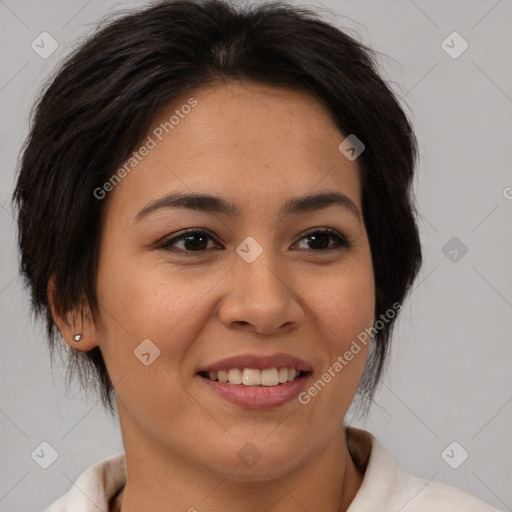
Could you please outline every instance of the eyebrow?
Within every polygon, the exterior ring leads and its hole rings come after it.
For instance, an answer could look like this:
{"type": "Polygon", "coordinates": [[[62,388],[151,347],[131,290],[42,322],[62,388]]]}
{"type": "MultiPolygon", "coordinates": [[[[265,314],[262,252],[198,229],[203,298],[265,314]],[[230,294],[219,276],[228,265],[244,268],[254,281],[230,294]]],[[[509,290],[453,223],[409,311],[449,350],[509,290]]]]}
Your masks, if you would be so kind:
{"type": "MultiPolygon", "coordinates": [[[[137,213],[135,220],[139,221],[150,214],[162,209],[168,209],[181,208],[210,213],[224,214],[233,217],[240,217],[240,210],[235,203],[219,196],[206,194],[182,193],[175,192],[150,202],[137,213]]],[[[335,191],[327,191],[288,199],[281,208],[280,215],[296,215],[325,209],[332,206],[338,206],[353,214],[360,222],[361,216],[358,207],[349,197],[342,193],[335,191]]]]}

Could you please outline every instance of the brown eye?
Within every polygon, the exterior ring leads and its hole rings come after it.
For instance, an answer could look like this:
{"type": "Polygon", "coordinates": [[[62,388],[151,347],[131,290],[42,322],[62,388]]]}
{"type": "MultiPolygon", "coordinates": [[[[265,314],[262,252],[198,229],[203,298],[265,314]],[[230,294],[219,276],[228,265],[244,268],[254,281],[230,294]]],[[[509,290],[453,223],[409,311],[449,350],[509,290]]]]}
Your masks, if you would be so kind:
{"type": "Polygon", "coordinates": [[[317,229],[306,234],[301,240],[309,240],[308,245],[310,245],[309,249],[316,252],[329,251],[333,249],[329,244],[329,240],[332,239],[337,240],[334,248],[341,247],[351,247],[350,243],[345,238],[335,231],[330,229],[317,229]]]}
{"type": "Polygon", "coordinates": [[[200,230],[195,230],[191,229],[175,237],[165,240],[161,245],[160,243],[159,248],[174,252],[186,254],[186,253],[203,252],[208,248],[208,240],[214,240],[206,231],[200,230]],[[176,248],[176,244],[181,244],[181,247],[176,248]]]}
{"type": "MultiPolygon", "coordinates": [[[[164,240],[157,248],[188,256],[192,256],[196,253],[203,253],[207,251],[209,241],[214,239],[208,232],[201,230],[190,229],[177,236],[164,240]]],[[[345,238],[335,231],[330,229],[315,229],[304,236],[301,240],[308,240],[306,250],[311,250],[315,252],[329,252],[337,248],[344,247],[348,249],[351,245],[345,238]],[[329,243],[334,240],[334,244],[329,243]]]]}

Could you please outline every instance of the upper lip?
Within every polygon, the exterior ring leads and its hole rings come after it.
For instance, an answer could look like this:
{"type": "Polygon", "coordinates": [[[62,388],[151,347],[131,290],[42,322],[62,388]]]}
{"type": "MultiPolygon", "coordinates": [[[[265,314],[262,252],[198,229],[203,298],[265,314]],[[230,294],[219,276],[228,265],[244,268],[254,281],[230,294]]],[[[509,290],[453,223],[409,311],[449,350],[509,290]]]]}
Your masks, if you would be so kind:
{"type": "Polygon", "coordinates": [[[278,354],[268,355],[245,354],[229,357],[204,366],[199,369],[197,373],[204,372],[211,372],[238,368],[239,369],[249,368],[256,369],[287,368],[294,368],[299,371],[308,372],[312,370],[308,363],[301,359],[286,353],[276,353],[278,354]]]}

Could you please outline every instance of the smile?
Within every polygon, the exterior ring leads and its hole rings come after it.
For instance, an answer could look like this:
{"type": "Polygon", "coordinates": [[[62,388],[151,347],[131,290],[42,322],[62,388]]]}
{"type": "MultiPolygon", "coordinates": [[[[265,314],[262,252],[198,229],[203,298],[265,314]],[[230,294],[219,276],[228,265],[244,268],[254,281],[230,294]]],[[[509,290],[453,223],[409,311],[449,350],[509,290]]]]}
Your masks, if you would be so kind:
{"type": "Polygon", "coordinates": [[[294,368],[283,368],[271,368],[260,370],[261,369],[247,368],[241,369],[235,368],[227,370],[223,370],[206,372],[200,372],[201,376],[208,378],[212,381],[218,381],[222,383],[227,383],[236,385],[255,386],[275,386],[294,381],[297,378],[306,373],[294,368]]]}

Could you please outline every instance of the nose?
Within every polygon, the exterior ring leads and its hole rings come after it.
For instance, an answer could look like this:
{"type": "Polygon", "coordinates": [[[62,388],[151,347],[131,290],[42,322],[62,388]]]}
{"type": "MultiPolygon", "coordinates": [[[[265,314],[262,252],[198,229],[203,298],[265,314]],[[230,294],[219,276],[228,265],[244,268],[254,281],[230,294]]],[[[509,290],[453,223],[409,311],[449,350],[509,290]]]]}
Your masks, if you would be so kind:
{"type": "Polygon", "coordinates": [[[233,268],[229,274],[229,282],[228,292],[221,302],[218,311],[221,322],[228,328],[234,328],[256,333],[268,335],[276,334],[295,329],[303,322],[304,313],[296,294],[295,285],[296,277],[289,272],[285,272],[281,266],[277,266],[274,259],[269,256],[269,251],[264,251],[253,263],[248,263],[241,258],[237,258],[233,268]]]}

